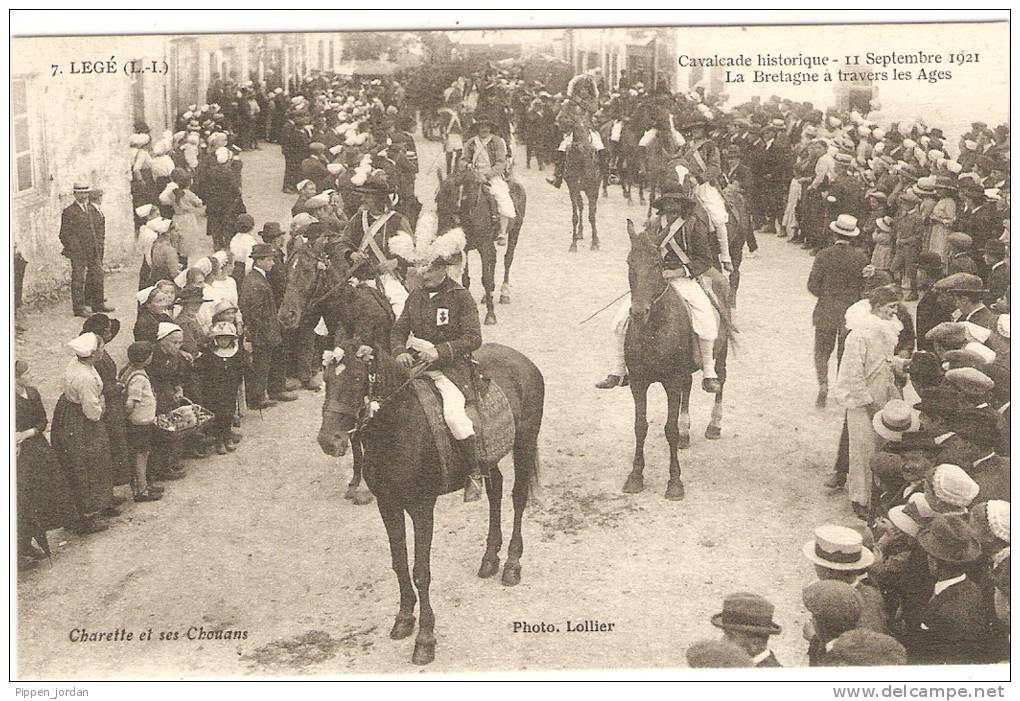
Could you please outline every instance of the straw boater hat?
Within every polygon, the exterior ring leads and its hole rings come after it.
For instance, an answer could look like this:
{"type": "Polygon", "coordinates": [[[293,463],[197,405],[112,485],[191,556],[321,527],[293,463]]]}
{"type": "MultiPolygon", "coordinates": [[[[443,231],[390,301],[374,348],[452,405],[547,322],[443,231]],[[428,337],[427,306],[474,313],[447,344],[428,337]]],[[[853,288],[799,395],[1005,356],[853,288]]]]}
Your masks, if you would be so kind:
{"type": "Polygon", "coordinates": [[[847,238],[855,238],[860,234],[860,230],[857,225],[857,218],[849,214],[840,214],[834,221],[829,224],[830,230],[840,236],[847,238]]]}
{"type": "Polygon", "coordinates": [[[920,426],[919,412],[915,410],[901,399],[892,399],[887,402],[883,408],[874,415],[872,423],[876,433],[887,441],[899,442],[904,432],[916,432],[920,426]]]}
{"type": "Polygon", "coordinates": [[[846,571],[866,570],[874,561],[874,554],[863,546],[862,535],[853,529],[832,524],[825,524],[816,528],[813,539],[803,545],[802,552],[809,561],[828,569],[846,571]]]}
{"type": "Polygon", "coordinates": [[[782,630],[773,620],[774,605],[761,596],[752,593],[740,592],[728,595],[724,600],[722,611],[712,616],[711,623],[718,628],[768,636],[781,634],[782,630]]]}

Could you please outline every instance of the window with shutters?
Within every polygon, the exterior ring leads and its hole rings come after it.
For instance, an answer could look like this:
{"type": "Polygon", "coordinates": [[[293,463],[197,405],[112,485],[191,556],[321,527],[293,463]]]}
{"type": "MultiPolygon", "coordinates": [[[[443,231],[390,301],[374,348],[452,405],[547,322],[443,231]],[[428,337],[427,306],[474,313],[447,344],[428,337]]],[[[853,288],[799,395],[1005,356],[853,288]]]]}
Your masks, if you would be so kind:
{"type": "Polygon", "coordinates": [[[39,158],[37,158],[30,105],[29,78],[13,78],[11,85],[11,129],[12,189],[14,194],[29,193],[37,188],[39,158]]]}

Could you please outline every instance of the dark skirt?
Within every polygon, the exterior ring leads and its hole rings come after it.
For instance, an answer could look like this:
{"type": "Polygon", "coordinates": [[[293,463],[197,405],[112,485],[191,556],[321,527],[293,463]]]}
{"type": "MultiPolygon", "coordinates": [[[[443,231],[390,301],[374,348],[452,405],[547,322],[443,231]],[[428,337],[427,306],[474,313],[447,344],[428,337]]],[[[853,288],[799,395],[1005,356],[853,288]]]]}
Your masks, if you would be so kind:
{"type": "Polygon", "coordinates": [[[70,402],[61,394],[54,410],[51,431],[52,444],[69,482],[78,512],[81,517],[103,511],[113,505],[113,470],[108,437],[105,424],[101,421],[92,421],[85,417],[80,405],[70,402]]]}
{"type": "Polygon", "coordinates": [[[17,451],[16,474],[18,528],[34,534],[61,527],[75,520],[76,510],[67,476],[60,463],[57,455],[43,435],[37,435],[22,442],[17,451]]]}
{"type": "Polygon", "coordinates": [[[122,392],[115,392],[107,396],[107,403],[103,418],[107,433],[111,457],[111,465],[113,472],[113,484],[117,486],[130,484],[133,471],[133,464],[127,447],[126,430],[127,420],[122,392]]]}

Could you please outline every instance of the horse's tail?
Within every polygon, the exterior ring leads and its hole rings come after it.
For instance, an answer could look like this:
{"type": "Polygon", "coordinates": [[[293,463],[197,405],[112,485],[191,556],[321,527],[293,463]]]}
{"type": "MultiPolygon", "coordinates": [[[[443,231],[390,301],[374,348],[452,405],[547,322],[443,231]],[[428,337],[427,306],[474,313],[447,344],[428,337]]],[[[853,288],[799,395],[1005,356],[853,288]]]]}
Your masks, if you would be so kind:
{"type": "Polygon", "coordinates": [[[534,450],[531,473],[528,488],[529,501],[538,506],[542,506],[542,489],[540,476],[541,468],[541,461],[539,449],[536,445],[534,450]]]}

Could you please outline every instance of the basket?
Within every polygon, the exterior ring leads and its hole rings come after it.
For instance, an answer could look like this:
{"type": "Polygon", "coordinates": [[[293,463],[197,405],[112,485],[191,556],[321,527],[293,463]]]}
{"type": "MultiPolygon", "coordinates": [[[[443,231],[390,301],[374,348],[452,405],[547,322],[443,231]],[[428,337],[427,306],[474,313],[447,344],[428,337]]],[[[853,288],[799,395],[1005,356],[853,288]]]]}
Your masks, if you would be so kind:
{"type": "Polygon", "coordinates": [[[154,422],[156,429],[173,436],[184,436],[189,435],[202,428],[214,418],[213,414],[199,405],[192,402],[186,398],[182,398],[182,405],[166,413],[157,415],[154,422]]]}

